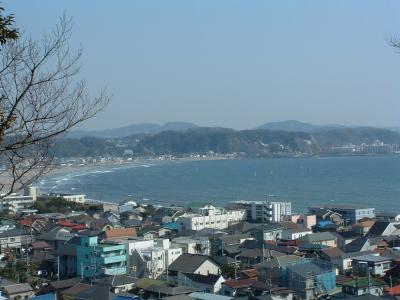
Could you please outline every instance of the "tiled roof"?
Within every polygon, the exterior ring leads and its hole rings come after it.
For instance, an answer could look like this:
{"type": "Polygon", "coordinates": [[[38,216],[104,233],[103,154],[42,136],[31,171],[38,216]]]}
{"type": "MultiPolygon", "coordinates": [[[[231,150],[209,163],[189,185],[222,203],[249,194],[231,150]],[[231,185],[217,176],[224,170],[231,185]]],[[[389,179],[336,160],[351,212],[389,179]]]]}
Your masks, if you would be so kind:
{"type": "Polygon", "coordinates": [[[136,229],[134,228],[118,228],[116,229],[112,229],[105,231],[105,237],[109,239],[114,238],[121,238],[125,237],[128,238],[132,238],[137,236],[136,229]]]}
{"type": "Polygon", "coordinates": [[[232,280],[227,280],[223,283],[233,289],[248,287],[257,282],[258,281],[257,278],[249,278],[245,279],[241,279],[237,280],[231,279],[232,280]]]}

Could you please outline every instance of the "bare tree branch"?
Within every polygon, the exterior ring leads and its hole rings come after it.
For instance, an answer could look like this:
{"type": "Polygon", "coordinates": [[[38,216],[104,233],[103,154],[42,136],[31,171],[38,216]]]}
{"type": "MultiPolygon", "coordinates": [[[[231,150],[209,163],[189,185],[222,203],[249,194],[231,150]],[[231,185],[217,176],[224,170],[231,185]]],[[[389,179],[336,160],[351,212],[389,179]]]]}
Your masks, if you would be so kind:
{"type": "Polygon", "coordinates": [[[73,127],[94,116],[108,104],[109,96],[103,89],[97,97],[91,98],[87,95],[85,81],[77,79],[80,69],[80,62],[82,51],[71,52],[69,45],[72,29],[72,19],[63,16],[49,34],[45,34],[41,40],[33,40],[22,36],[15,40],[8,40],[3,46],[0,53],[0,162],[0,192],[4,195],[32,182],[50,169],[52,160],[52,148],[58,137],[73,127]],[[1,182],[5,175],[10,178],[10,182],[1,182]]]}

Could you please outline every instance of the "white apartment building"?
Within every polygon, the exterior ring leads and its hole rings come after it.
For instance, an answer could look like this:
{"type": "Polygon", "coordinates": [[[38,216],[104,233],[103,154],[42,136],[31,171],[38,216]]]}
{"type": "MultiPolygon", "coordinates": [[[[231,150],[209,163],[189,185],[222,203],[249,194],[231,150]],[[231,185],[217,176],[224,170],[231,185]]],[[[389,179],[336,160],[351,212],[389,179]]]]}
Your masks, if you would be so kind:
{"type": "Polygon", "coordinates": [[[265,223],[266,222],[272,223],[284,221],[285,217],[290,216],[291,214],[291,202],[284,202],[262,201],[255,201],[249,203],[248,212],[247,211],[248,217],[251,221],[261,222],[265,223]]]}
{"type": "Polygon", "coordinates": [[[174,246],[182,248],[183,252],[184,253],[195,254],[210,255],[210,242],[208,238],[209,237],[178,237],[174,239],[171,242],[174,246]]]}
{"type": "Polygon", "coordinates": [[[132,252],[129,252],[129,266],[134,274],[139,277],[157,278],[168,270],[169,265],[170,265],[183,253],[182,248],[173,246],[171,246],[169,239],[161,239],[155,240],[147,241],[149,247],[144,247],[147,245],[144,243],[136,244],[136,248],[134,248],[132,252]]]}
{"type": "Polygon", "coordinates": [[[246,218],[246,209],[229,210],[225,210],[217,208],[211,205],[206,205],[198,210],[199,213],[185,214],[178,218],[178,220],[181,224],[184,230],[194,230],[198,231],[206,228],[223,229],[227,228],[231,224],[239,222],[246,218]]]}
{"type": "Polygon", "coordinates": [[[6,196],[0,196],[1,197],[0,202],[0,212],[7,211],[5,212],[17,213],[18,211],[32,207],[37,197],[37,188],[32,186],[30,186],[26,188],[25,187],[23,195],[19,195],[14,193],[10,195],[6,196]]]}

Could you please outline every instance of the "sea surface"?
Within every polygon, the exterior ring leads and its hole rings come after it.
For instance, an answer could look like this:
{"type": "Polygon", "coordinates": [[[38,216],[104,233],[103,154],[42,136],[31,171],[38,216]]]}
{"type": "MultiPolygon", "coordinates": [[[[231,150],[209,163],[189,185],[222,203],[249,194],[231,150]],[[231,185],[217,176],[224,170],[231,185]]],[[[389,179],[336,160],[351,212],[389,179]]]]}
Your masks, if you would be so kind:
{"type": "Polygon", "coordinates": [[[116,202],[132,198],[165,205],[178,204],[188,206],[192,203],[207,202],[221,205],[232,200],[262,200],[266,199],[291,201],[293,211],[304,212],[309,205],[330,204],[363,205],[375,208],[380,211],[400,211],[400,156],[340,157],[263,159],[257,160],[234,160],[150,163],[87,171],[83,170],[65,174],[45,177],[38,183],[41,191],[52,192],[85,193],[89,198],[116,202]]]}

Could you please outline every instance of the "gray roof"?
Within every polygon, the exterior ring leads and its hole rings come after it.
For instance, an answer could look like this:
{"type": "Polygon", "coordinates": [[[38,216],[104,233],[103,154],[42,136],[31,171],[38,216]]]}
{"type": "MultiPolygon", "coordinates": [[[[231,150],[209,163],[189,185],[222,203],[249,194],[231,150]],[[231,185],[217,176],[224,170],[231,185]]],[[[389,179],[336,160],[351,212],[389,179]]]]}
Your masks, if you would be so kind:
{"type": "Polygon", "coordinates": [[[72,236],[72,234],[66,229],[57,226],[48,231],[43,232],[35,239],[40,240],[51,241],[58,240],[62,240],[66,241],[70,239],[72,236]]]}
{"type": "Polygon", "coordinates": [[[342,259],[351,258],[353,258],[365,255],[370,254],[373,252],[371,251],[363,251],[361,252],[356,252],[344,253],[341,255],[342,259]]]}
{"type": "Polygon", "coordinates": [[[180,286],[172,287],[168,286],[156,285],[151,285],[144,288],[145,291],[163,294],[169,296],[177,295],[182,294],[188,294],[192,292],[197,291],[198,289],[190,287],[180,286]]]}
{"type": "Polygon", "coordinates": [[[53,281],[48,284],[58,290],[59,289],[63,289],[71,287],[75,285],[80,282],[81,279],[77,277],[74,278],[66,279],[65,280],[53,281]]]}
{"type": "Polygon", "coordinates": [[[336,236],[329,232],[316,232],[318,233],[309,234],[301,237],[296,240],[311,242],[310,243],[325,241],[330,240],[336,240],[337,238],[336,236]]]}
{"type": "Polygon", "coordinates": [[[254,267],[257,269],[261,269],[266,268],[268,269],[285,267],[295,263],[301,260],[304,260],[304,258],[294,255],[283,255],[285,256],[276,257],[269,260],[268,261],[257,264],[254,267]]]}
{"type": "Polygon", "coordinates": [[[219,237],[218,239],[222,241],[224,244],[229,245],[240,244],[241,240],[248,239],[254,239],[247,233],[243,234],[236,234],[224,236],[219,237]]]}
{"type": "Polygon", "coordinates": [[[365,255],[359,256],[353,259],[359,261],[376,262],[390,261],[393,260],[389,257],[381,256],[376,256],[372,254],[367,254],[369,255],[365,255]]]}
{"type": "Polygon", "coordinates": [[[352,252],[360,252],[360,251],[364,246],[365,244],[369,242],[370,245],[376,245],[379,243],[379,239],[372,238],[360,237],[361,238],[357,238],[351,242],[345,245],[343,250],[347,253],[352,252]]]}
{"type": "Polygon", "coordinates": [[[368,235],[382,235],[387,228],[390,224],[390,222],[386,221],[378,221],[376,222],[375,222],[368,232],[368,235]]]}
{"type": "Polygon", "coordinates": [[[184,275],[192,281],[204,284],[211,285],[215,285],[216,282],[220,279],[221,275],[208,274],[208,275],[197,274],[189,273],[184,273],[184,275]]]}
{"type": "Polygon", "coordinates": [[[189,296],[195,298],[193,299],[210,300],[228,300],[233,299],[233,297],[227,296],[218,295],[214,294],[197,292],[192,292],[194,293],[189,294],[189,296]]]}
{"type": "Polygon", "coordinates": [[[0,238],[5,238],[19,236],[23,235],[27,235],[31,234],[26,230],[20,229],[15,228],[17,229],[14,229],[2,232],[1,234],[0,232],[0,238]]]}
{"type": "Polygon", "coordinates": [[[288,269],[292,271],[292,272],[300,275],[304,277],[321,274],[323,274],[327,272],[317,265],[313,263],[298,263],[300,264],[296,264],[288,266],[288,269]]]}
{"type": "Polygon", "coordinates": [[[69,288],[61,293],[75,298],[84,299],[109,300],[114,299],[115,295],[115,294],[111,293],[109,289],[109,287],[98,285],[92,285],[81,283],[79,283],[74,286],[69,288]]]}
{"type": "Polygon", "coordinates": [[[169,271],[178,271],[184,273],[192,273],[198,269],[205,261],[209,260],[218,265],[217,263],[212,260],[209,256],[197,254],[190,254],[186,253],[181,255],[169,266],[169,271]]]}
{"type": "Polygon", "coordinates": [[[4,290],[8,295],[21,293],[33,291],[33,289],[29,283],[21,283],[19,284],[9,285],[4,287],[4,290]]]}
{"type": "Polygon", "coordinates": [[[11,281],[7,279],[0,277],[0,288],[3,287],[11,285],[15,285],[16,283],[16,282],[11,281]]]}
{"type": "Polygon", "coordinates": [[[108,285],[114,287],[126,285],[135,283],[137,280],[138,279],[127,275],[114,275],[112,276],[106,276],[102,278],[97,279],[94,281],[98,284],[108,285]]]}

